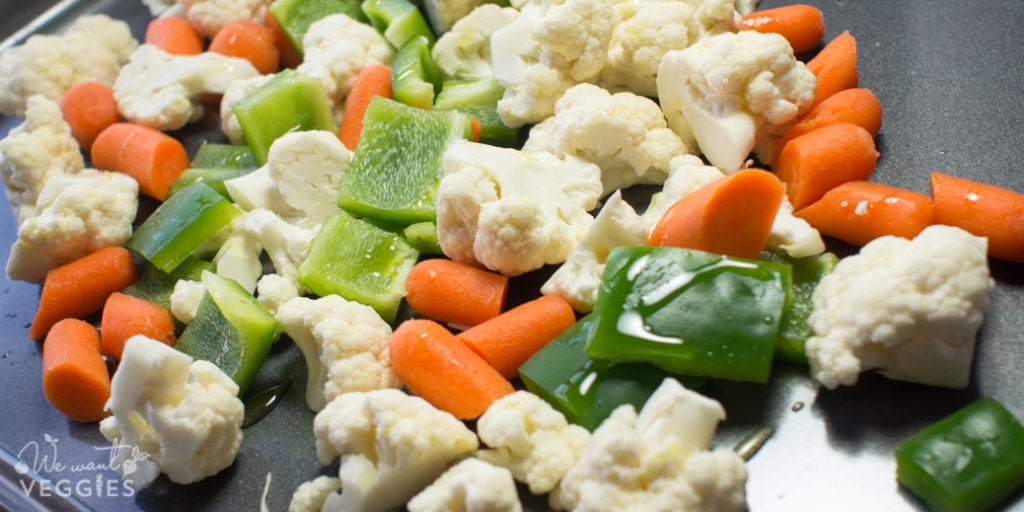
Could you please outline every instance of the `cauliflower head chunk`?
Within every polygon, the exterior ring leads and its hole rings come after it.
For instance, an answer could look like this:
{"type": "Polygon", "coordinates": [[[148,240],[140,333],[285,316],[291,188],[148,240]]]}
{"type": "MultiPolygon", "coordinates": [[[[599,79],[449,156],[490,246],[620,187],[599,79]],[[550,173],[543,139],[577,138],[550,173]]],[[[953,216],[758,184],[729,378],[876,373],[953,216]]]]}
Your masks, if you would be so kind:
{"type": "Polygon", "coordinates": [[[369,512],[391,510],[402,505],[442,474],[449,465],[471,454],[479,445],[476,435],[451,414],[439,410],[421,398],[409,395],[397,389],[385,389],[376,391],[343,393],[333,400],[314,418],[317,457],[324,466],[340,456],[339,475],[342,493],[328,495],[323,511],[359,510],[369,512]]]}
{"type": "Polygon", "coordinates": [[[263,209],[256,209],[246,212],[232,220],[230,224],[221,230],[228,232],[214,259],[218,275],[235,279],[250,293],[254,291],[263,271],[260,255],[265,250],[277,274],[298,285],[298,268],[308,253],[319,227],[305,228],[291,224],[273,212],[263,209]]]}
{"type": "Polygon", "coordinates": [[[437,196],[438,239],[445,254],[456,261],[482,265],[491,270],[512,276],[565,261],[594,219],[586,212],[596,207],[602,191],[599,169],[595,165],[571,156],[561,159],[547,153],[531,153],[465,141],[456,141],[444,152],[443,163],[446,174],[441,180],[437,196]]]}
{"type": "Polygon", "coordinates": [[[816,87],[816,79],[803,63],[796,59],[788,42],[779,34],[764,34],[753,31],[742,31],[738,33],[725,33],[706,38],[685,49],[668,51],[658,66],[657,91],[669,125],[687,144],[695,143],[711,164],[727,172],[733,172],[741,168],[760,138],[782,132],[779,126],[790,122],[811,107],[816,87]]]}
{"type": "Polygon", "coordinates": [[[856,383],[860,371],[877,370],[892,379],[952,388],[963,388],[968,386],[977,333],[990,302],[989,293],[994,284],[988,269],[987,241],[954,227],[936,225],[927,228],[912,240],[895,237],[881,237],[866,244],[858,254],[840,260],[833,272],[822,279],[813,296],[814,308],[808,321],[814,333],[807,341],[807,355],[813,377],[829,389],[856,383]]]}
{"type": "Polygon", "coordinates": [[[308,370],[306,393],[306,404],[314,411],[321,411],[326,404],[343,393],[400,387],[401,383],[390,364],[388,349],[392,333],[391,326],[369,307],[332,294],[316,299],[298,297],[280,305],[275,316],[285,331],[300,348],[305,358],[308,370]]]}
{"type": "Polygon", "coordinates": [[[61,35],[33,35],[23,43],[0,53],[0,113],[7,116],[23,117],[30,97],[38,94],[58,103],[67,90],[76,83],[83,81],[96,81],[109,85],[113,84],[121,67],[138,44],[132,35],[128,24],[101,14],[80,17],[61,35]]]}
{"type": "Polygon", "coordinates": [[[580,459],[569,470],[551,499],[552,507],[559,510],[590,511],[634,510],[676,512],[683,511],[746,511],[745,483],[746,470],[743,460],[731,450],[708,451],[717,423],[725,418],[725,411],[718,402],[686,389],[673,378],[663,382],[638,414],[631,405],[620,406],[594,431],[590,444],[580,459]]]}
{"type": "Polygon", "coordinates": [[[683,142],[668,126],[663,113],[656,103],[650,99],[627,92],[613,94],[593,84],[579,84],[571,88],[557,101],[554,115],[532,128],[522,150],[529,152],[548,152],[557,156],[572,155],[600,166],[605,194],[637,184],[661,184],[666,179],[670,161],[673,157],[690,152],[683,142]]]}
{"type": "Polygon", "coordinates": [[[282,196],[289,206],[303,213],[310,223],[319,224],[340,211],[337,204],[340,186],[346,174],[352,154],[334,133],[318,130],[289,132],[275,140],[269,150],[267,161],[269,175],[275,181],[282,196]]]}
{"type": "Polygon", "coordinates": [[[130,480],[136,488],[147,486],[162,472],[174,483],[189,484],[216,474],[233,463],[243,437],[241,430],[244,407],[237,395],[239,387],[210,361],[196,360],[160,342],[137,334],[126,342],[122,358],[111,382],[111,396],[106,406],[113,414],[100,423],[101,433],[117,447],[112,463],[126,481],[130,480]],[[139,451],[146,456],[139,461],[139,451]]]}
{"type": "Polygon", "coordinates": [[[491,35],[516,20],[519,14],[516,9],[509,7],[502,8],[494,4],[485,4],[477,7],[453,25],[450,30],[442,35],[436,42],[431,50],[432,56],[440,68],[449,76],[460,79],[478,79],[493,76],[491,61],[491,35]]]}
{"type": "Polygon", "coordinates": [[[217,53],[205,52],[198,55],[173,55],[153,45],[143,44],[131,53],[129,61],[121,70],[113,84],[114,95],[120,113],[129,121],[163,131],[177,129],[202,117],[206,111],[198,101],[200,96],[205,93],[223,94],[233,81],[257,77],[260,73],[245,59],[225,56],[217,53]]]}
{"type": "Polygon", "coordinates": [[[264,0],[177,0],[178,4],[184,7],[188,21],[203,35],[211,38],[226,24],[231,21],[242,20],[263,24],[269,3],[264,0]]]}
{"type": "Polygon", "coordinates": [[[433,483],[413,498],[407,506],[409,512],[521,512],[522,510],[514,480],[510,471],[475,458],[467,458],[455,465],[443,474],[433,483]]]}

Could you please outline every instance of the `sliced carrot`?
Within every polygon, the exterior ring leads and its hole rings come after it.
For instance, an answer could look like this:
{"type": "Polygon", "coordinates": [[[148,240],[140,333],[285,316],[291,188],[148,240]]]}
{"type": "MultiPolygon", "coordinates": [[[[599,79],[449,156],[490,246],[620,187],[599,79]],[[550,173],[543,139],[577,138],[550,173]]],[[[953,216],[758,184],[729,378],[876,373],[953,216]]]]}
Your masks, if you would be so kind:
{"type": "Polygon", "coordinates": [[[51,270],[47,274],[43,284],[37,311],[30,327],[29,334],[32,339],[42,338],[56,322],[66,318],[81,318],[101,310],[108,297],[113,293],[122,290],[133,283],[138,279],[138,274],[130,253],[125,247],[113,246],[98,250],[83,257],[51,270]]]}
{"type": "Polygon", "coordinates": [[[389,349],[390,361],[395,371],[411,392],[425,399],[436,407],[464,420],[476,419],[496,400],[513,392],[512,384],[466,345],[461,342],[442,325],[430,320],[414,320],[406,320],[394,331],[389,349]]]}
{"type": "Polygon", "coordinates": [[[61,108],[64,119],[71,129],[72,135],[77,141],[83,150],[89,151],[96,138],[104,129],[120,120],[120,116],[112,88],[105,84],[94,81],[83,81],[71,86],[65,93],[61,101],[61,108]]]}
{"type": "Polygon", "coordinates": [[[302,63],[302,56],[289,39],[268,8],[264,21],[265,26],[270,29],[272,34],[275,45],[278,49],[281,64],[289,68],[294,68],[302,63]]]}
{"type": "Polygon", "coordinates": [[[55,324],[48,334],[43,344],[42,367],[42,382],[44,394],[49,403],[72,420],[83,422],[98,422],[108,415],[104,408],[111,393],[111,383],[106,364],[100,352],[100,339],[95,327],[88,323],[77,319],[65,319],[55,324]]]}
{"type": "Polygon", "coordinates": [[[119,361],[123,351],[125,342],[134,335],[141,334],[171,346],[175,344],[175,324],[169,312],[162,307],[146,300],[119,292],[115,292],[109,296],[103,307],[100,326],[102,350],[103,354],[119,361]]]}
{"type": "Polygon", "coordinates": [[[519,367],[551,340],[573,325],[576,320],[574,311],[567,301],[558,296],[544,296],[518,306],[460,333],[456,337],[478,354],[504,377],[510,379],[517,375],[519,367]]]}
{"type": "Polygon", "coordinates": [[[209,51],[228,56],[247,59],[262,74],[269,74],[277,71],[280,64],[280,54],[271,29],[261,24],[246,20],[235,20],[227,23],[220,29],[212,39],[209,47],[209,51]]]}
{"type": "Polygon", "coordinates": [[[475,118],[470,118],[471,126],[471,141],[476,142],[480,142],[481,132],[481,126],[479,121],[475,118]]]}
{"type": "Polygon", "coordinates": [[[667,209],[649,236],[648,244],[680,247],[751,259],[758,257],[769,237],[772,225],[785,192],[782,184],[774,174],[759,169],[746,169],[718,179],[686,195],[667,209]]]}
{"type": "Polygon", "coordinates": [[[507,293],[509,279],[504,275],[442,258],[422,260],[412,268],[406,280],[406,300],[412,309],[422,315],[435,321],[470,326],[476,325],[499,315],[502,311],[507,293]]]}
{"type": "Polygon", "coordinates": [[[114,123],[102,131],[93,143],[91,154],[93,166],[99,169],[119,171],[131,175],[138,183],[141,192],[155,199],[163,201],[171,184],[190,166],[189,157],[182,143],[170,136],[154,129],[130,123],[114,123]]]}
{"type": "Polygon", "coordinates": [[[177,55],[197,55],[203,52],[203,37],[186,19],[174,16],[156,17],[148,23],[143,42],[158,47],[169,53],[177,55]]]}
{"type": "Polygon", "coordinates": [[[820,199],[826,192],[843,183],[856,180],[867,180],[874,170],[879,154],[871,134],[859,126],[849,123],[837,123],[824,126],[792,139],[784,146],[779,156],[776,172],[787,188],[787,194],[795,210],[803,208],[820,199]]]}
{"type": "Polygon", "coordinates": [[[391,67],[380,64],[375,64],[366,67],[359,73],[346,100],[345,108],[339,128],[338,133],[339,138],[348,149],[355,151],[362,130],[364,114],[371,100],[376,96],[392,99],[391,67]]]}
{"type": "Polygon", "coordinates": [[[739,30],[752,30],[763,33],[776,33],[785,37],[792,47],[795,54],[799,54],[812,50],[817,47],[824,37],[825,33],[825,23],[823,13],[815,7],[804,4],[796,4],[752,12],[742,18],[739,25],[739,30]]]}
{"type": "Polygon", "coordinates": [[[959,227],[977,236],[982,236],[988,238],[988,254],[993,257],[1014,263],[1024,263],[1024,194],[1005,188],[936,172],[931,172],[931,190],[935,205],[936,223],[959,227]]]}
{"type": "Polygon", "coordinates": [[[773,158],[773,167],[777,162],[777,158],[782,149],[788,141],[822,126],[844,122],[860,126],[866,130],[874,137],[879,133],[882,122],[882,110],[881,103],[871,90],[863,88],[850,88],[836,93],[814,106],[805,114],[790,128],[786,132],[776,147],[776,152],[773,158]]]}
{"type": "Polygon", "coordinates": [[[823,234],[853,244],[862,246],[876,238],[888,235],[912,239],[935,221],[935,210],[933,200],[927,195],[905,189],[883,184],[864,181],[851,181],[842,184],[827,192],[822,198],[808,206],[795,212],[796,216],[805,220],[823,234]]]}
{"type": "Polygon", "coordinates": [[[842,90],[857,87],[859,82],[857,70],[857,46],[855,38],[847,31],[845,31],[831,41],[813,58],[807,64],[807,68],[816,76],[817,82],[816,94],[813,103],[819,103],[828,97],[842,90]]]}

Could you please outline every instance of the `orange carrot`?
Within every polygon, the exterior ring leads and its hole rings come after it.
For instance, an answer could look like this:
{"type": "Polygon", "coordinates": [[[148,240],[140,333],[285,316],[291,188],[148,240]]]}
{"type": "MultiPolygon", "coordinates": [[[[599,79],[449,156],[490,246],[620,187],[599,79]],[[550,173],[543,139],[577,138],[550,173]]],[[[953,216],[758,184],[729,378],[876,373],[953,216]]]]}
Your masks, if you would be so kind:
{"type": "Polygon", "coordinates": [[[480,142],[481,132],[481,126],[479,121],[475,118],[470,118],[471,126],[471,130],[472,134],[471,137],[471,141],[476,142],[480,142]]]}
{"type": "Polygon", "coordinates": [[[776,171],[779,177],[787,187],[787,194],[794,208],[798,210],[818,200],[829,190],[847,181],[866,180],[873,173],[879,154],[870,133],[859,126],[849,123],[837,123],[818,128],[791,140],[784,146],[779,156],[776,171]]]}
{"type": "Polygon", "coordinates": [[[177,55],[197,55],[203,52],[203,37],[186,19],[173,16],[155,18],[148,23],[145,35],[144,42],[158,47],[169,53],[177,55]]]}
{"type": "Polygon", "coordinates": [[[225,24],[212,39],[209,47],[209,51],[233,57],[245,58],[262,74],[269,74],[277,71],[280,64],[280,54],[271,29],[261,24],[246,20],[235,20],[225,24]]]}
{"type": "Polygon", "coordinates": [[[95,327],[88,323],[77,319],[65,319],[55,324],[48,334],[43,344],[42,367],[42,382],[44,394],[49,403],[72,420],[83,422],[97,422],[107,416],[104,407],[111,394],[111,381],[104,359],[100,352],[100,339],[95,327]]]}
{"type": "Polygon", "coordinates": [[[1014,263],[1024,263],[1024,194],[1005,188],[939,173],[931,172],[931,190],[935,205],[936,223],[959,227],[975,235],[988,238],[988,254],[993,257],[1014,263]]]}
{"type": "Polygon", "coordinates": [[[873,92],[864,88],[850,88],[836,93],[813,107],[788,129],[776,147],[776,151],[773,160],[773,166],[777,163],[777,159],[781,150],[788,141],[794,138],[826,125],[843,122],[850,123],[860,126],[869,132],[874,138],[880,130],[882,122],[882,108],[880,102],[873,92]]]}
{"type": "Polygon", "coordinates": [[[174,322],[169,312],[162,307],[146,300],[119,292],[115,292],[109,296],[103,307],[100,326],[102,350],[103,354],[119,361],[123,351],[125,342],[134,335],[141,334],[158,341],[173,346],[176,339],[174,322]]]}
{"type": "Polygon", "coordinates": [[[808,206],[795,212],[796,216],[804,219],[823,234],[856,245],[863,245],[878,237],[889,235],[912,239],[935,221],[934,203],[928,195],[888,185],[858,180],[844,183],[827,192],[822,198],[808,206]]]}
{"type": "Polygon", "coordinates": [[[439,409],[449,412],[459,419],[468,420],[478,418],[496,400],[515,391],[512,385],[476,353],[460,341],[442,325],[430,320],[414,320],[404,321],[394,332],[389,349],[390,361],[395,371],[411,392],[423,398],[439,409]]]}
{"type": "Polygon", "coordinates": [[[807,64],[807,68],[816,76],[817,82],[816,94],[813,103],[816,104],[839,91],[858,86],[857,61],[857,47],[855,38],[847,30],[831,41],[813,58],[807,64]]]}
{"type": "Polygon", "coordinates": [[[411,269],[406,281],[407,294],[406,300],[412,309],[428,318],[441,322],[470,326],[476,325],[499,315],[503,308],[508,287],[508,277],[497,273],[442,258],[422,260],[411,269]]]}
{"type": "Polygon", "coordinates": [[[339,138],[348,149],[355,151],[363,126],[363,119],[366,109],[374,96],[381,96],[388,99],[392,98],[391,67],[380,64],[374,64],[366,67],[359,73],[347,98],[344,112],[338,131],[339,138]]]}
{"type": "Polygon", "coordinates": [[[555,296],[543,296],[511,309],[496,317],[465,330],[456,337],[478,354],[504,377],[510,379],[515,377],[521,365],[551,340],[574,324],[576,320],[573,308],[562,298],[555,296]]]}
{"type": "Polygon", "coordinates": [[[37,311],[30,328],[29,333],[32,339],[38,339],[44,336],[56,322],[66,318],[81,318],[101,310],[110,294],[122,290],[137,280],[137,271],[129,251],[125,247],[113,246],[97,250],[90,254],[49,271],[43,284],[37,311]]]}
{"type": "Polygon", "coordinates": [[[102,131],[93,143],[91,154],[93,166],[99,169],[120,171],[130,175],[137,180],[141,192],[155,199],[163,201],[170,186],[190,165],[189,157],[182,143],[170,136],[154,129],[130,123],[114,123],[102,131]]]}
{"type": "Polygon", "coordinates": [[[103,83],[92,81],[83,81],[75,84],[66,91],[61,101],[61,108],[64,119],[70,127],[72,134],[83,150],[88,151],[97,137],[104,129],[120,120],[120,116],[112,88],[103,83]]]}
{"type": "Polygon", "coordinates": [[[753,30],[763,33],[776,33],[785,37],[792,47],[795,54],[799,54],[815,49],[825,36],[825,25],[823,13],[815,7],[804,4],[796,4],[753,12],[743,17],[740,22],[739,30],[753,30]]]}
{"type": "Polygon", "coordinates": [[[294,68],[301,64],[303,58],[299,52],[291,42],[269,10],[268,10],[265,16],[264,22],[265,26],[271,30],[274,42],[278,50],[281,64],[289,68],[294,68]]]}
{"type": "Polygon", "coordinates": [[[685,196],[668,208],[650,234],[648,242],[652,245],[680,247],[751,259],[757,258],[768,239],[772,225],[785,192],[782,184],[774,174],[759,169],[746,169],[724,177],[706,185],[685,196]]]}

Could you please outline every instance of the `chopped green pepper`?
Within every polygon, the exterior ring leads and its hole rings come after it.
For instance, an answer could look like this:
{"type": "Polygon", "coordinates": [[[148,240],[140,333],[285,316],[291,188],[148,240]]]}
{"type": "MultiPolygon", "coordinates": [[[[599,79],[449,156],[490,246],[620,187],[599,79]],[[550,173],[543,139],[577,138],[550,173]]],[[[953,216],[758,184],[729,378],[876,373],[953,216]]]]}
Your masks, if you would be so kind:
{"type": "Polygon", "coordinates": [[[433,107],[435,95],[441,89],[442,71],[432,57],[428,40],[424,37],[418,36],[407,40],[397,51],[392,64],[392,83],[393,99],[404,104],[427,110],[433,107]]]}
{"type": "Polygon", "coordinates": [[[813,297],[814,291],[821,279],[833,270],[839,259],[835,254],[827,252],[817,256],[802,258],[794,258],[764,251],[761,258],[767,261],[789,264],[792,268],[792,300],[783,314],[779,337],[776,345],[775,358],[786,362],[807,364],[805,349],[806,342],[812,333],[808,320],[813,309],[813,297]]]}
{"type": "Polygon", "coordinates": [[[479,142],[511,148],[519,143],[521,129],[506,126],[497,112],[497,104],[504,94],[504,88],[492,76],[474,80],[451,80],[443,82],[441,89],[434,102],[434,110],[457,110],[478,121],[480,128],[479,142]]]}
{"type": "Polygon", "coordinates": [[[409,40],[421,36],[427,39],[428,46],[432,46],[435,41],[435,37],[425,18],[417,6],[408,0],[365,0],[361,5],[361,9],[373,26],[384,35],[385,39],[395,48],[400,48],[409,40]]]}
{"type": "Polygon", "coordinates": [[[421,254],[439,255],[443,253],[439,244],[436,224],[432,222],[421,222],[407,226],[403,231],[403,234],[410,245],[421,254]]]}
{"type": "Polygon", "coordinates": [[[360,0],[275,0],[270,3],[269,11],[294,48],[302,55],[304,55],[303,38],[311,25],[317,21],[329,15],[340,13],[345,14],[352,18],[364,23],[368,21],[360,6],[360,0]]]}
{"type": "Polygon", "coordinates": [[[203,182],[226,197],[230,197],[223,183],[226,180],[247,174],[259,167],[251,151],[248,146],[210,143],[203,143],[199,147],[189,169],[184,172],[171,186],[168,192],[168,198],[194,182],[203,182]]]}

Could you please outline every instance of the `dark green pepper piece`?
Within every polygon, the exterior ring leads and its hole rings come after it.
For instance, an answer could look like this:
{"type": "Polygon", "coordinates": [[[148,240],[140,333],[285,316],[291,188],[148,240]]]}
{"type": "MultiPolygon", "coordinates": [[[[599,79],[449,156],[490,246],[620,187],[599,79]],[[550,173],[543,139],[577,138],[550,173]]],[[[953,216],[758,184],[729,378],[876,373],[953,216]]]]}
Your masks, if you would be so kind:
{"type": "Polygon", "coordinates": [[[300,55],[304,55],[303,39],[310,26],[317,21],[327,16],[340,13],[367,24],[367,19],[361,8],[360,0],[274,0],[270,5],[269,9],[270,13],[290,42],[300,55]]]}
{"type": "Polygon", "coordinates": [[[808,320],[813,309],[813,293],[821,279],[833,270],[838,261],[836,254],[826,252],[817,256],[802,258],[793,258],[765,251],[762,255],[763,260],[787,264],[792,267],[792,300],[783,315],[775,353],[775,359],[792,363],[807,364],[805,349],[806,342],[812,333],[808,320]]]}

